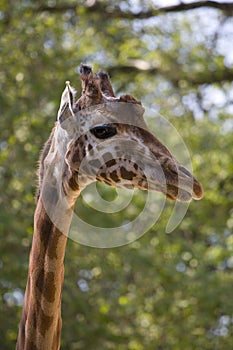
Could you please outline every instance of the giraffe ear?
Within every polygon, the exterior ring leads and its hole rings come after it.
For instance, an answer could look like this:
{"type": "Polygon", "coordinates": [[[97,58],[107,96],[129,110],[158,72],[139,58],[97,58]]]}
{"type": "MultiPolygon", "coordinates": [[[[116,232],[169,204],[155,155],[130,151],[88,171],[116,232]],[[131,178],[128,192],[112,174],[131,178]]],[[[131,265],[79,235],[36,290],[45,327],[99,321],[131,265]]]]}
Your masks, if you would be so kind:
{"type": "Polygon", "coordinates": [[[71,86],[69,81],[66,82],[66,87],[62,94],[60,106],[57,117],[57,120],[61,123],[71,116],[74,116],[75,99],[76,93],[75,89],[72,87],[71,86]]]}

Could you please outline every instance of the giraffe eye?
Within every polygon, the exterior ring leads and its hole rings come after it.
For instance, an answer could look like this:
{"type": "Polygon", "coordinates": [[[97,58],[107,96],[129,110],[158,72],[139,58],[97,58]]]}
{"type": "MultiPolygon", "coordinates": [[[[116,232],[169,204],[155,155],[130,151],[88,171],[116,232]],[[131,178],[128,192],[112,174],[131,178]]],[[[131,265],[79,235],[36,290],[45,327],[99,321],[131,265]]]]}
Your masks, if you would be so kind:
{"type": "Polygon", "coordinates": [[[102,139],[106,139],[113,136],[117,134],[117,132],[116,127],[110,124],[106,124],[98,126],[97,126],[91,129],[90,132],[97,138],[102,139]]]}

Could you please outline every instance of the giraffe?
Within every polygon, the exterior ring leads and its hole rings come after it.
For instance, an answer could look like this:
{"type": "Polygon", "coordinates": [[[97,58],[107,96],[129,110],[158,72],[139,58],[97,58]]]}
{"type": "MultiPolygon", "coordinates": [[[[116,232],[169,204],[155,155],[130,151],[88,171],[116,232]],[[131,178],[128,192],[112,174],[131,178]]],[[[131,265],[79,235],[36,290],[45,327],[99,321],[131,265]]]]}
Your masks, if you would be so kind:
{"type": "Polygon", "coordinates": [[[16,350],[56,350],[60,348],[60,338],[62,325],[61,312],[61,299],[64,274],[64,260],[67,238],[75,203],[81,191],[91,182],[100,181],[112,186],[137,188],[155,190],[163,193],[172,200],[189,201],[203,198],[203,189],[201,184],[194,178],[192,174],[175,159],[170,152],[149,130],[143,118],[143,108],[140,102],[130,95],[115,96],[108,74],[102,71],[94,75],[90,66],[81,64],[80,72],[82,84],[82,93],[80,98],[76,100],[76,92],[68,81],[62,95],[56,123],[41,153],[38,175],[39,181],[37,196],[37,203],[34,218],[34,233],[30,256],[24,304],[22,312],[16,350]],[[110,148],[114,139],[114,145],[123,140],[129,140],[144,149],[145,161],[139,165],[129,159],[124,159],[124,153],[121,148],[110,148]],[[82,162],[86,157],[92,170],[80,170],[82,162]],[[155,163],[149,161],[148,152],[152,154],[160,167],[160,171],[155,163]],[[161,180],[160,172],[161,168],[164,175],[166,183],[161,180]],[[146,179],[145,170],[150,178],[146,179]],[[133,119],[134,125],[130,124],[133,119]]]}

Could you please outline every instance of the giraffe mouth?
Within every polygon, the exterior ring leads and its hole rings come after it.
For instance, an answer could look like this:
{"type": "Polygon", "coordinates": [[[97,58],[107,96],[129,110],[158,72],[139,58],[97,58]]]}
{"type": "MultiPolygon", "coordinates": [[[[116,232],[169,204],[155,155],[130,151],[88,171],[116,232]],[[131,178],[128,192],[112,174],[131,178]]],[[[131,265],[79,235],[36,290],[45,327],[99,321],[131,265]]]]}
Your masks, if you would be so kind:
{"type": "Polygon", "coordinates": [[[142,188],[140,187],[138,188],[157,191],[162,193],[169,199],[175,201],[185,202],[189,202],[193,199],[195,200],[199,200],[203,198],[204,193],[201,185],[194,182],[192,189],[190,184],[190,190],[182,188],[182,186],[173,184],[172,185],[167,183],[166,184],[166,185],[162,187],[157,185],[157,182],[155,186],[154,185],[154,184],[150,182],[150,184],[142,188]]]}
{"type": "Polygon", "coordinates": [[[171,199],[172,200],[177,200],[183,202],[190,202],[192,199],[199,200],[202,198],[203,198],[203,191],[200,187],[197,192],[192,191],[188,192],[188,191],[181,188],[177,187],[173,185],[168,185],[166,194],[167,198],[171,199]]]}

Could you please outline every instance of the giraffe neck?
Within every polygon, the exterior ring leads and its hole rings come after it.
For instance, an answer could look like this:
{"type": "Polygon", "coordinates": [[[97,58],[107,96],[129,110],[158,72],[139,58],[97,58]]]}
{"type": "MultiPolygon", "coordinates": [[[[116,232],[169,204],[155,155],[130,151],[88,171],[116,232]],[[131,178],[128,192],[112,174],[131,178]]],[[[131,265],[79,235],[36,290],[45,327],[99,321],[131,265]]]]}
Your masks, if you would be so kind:
{"type": "MultiPolygon", "coordinates": [[[[67,238],[72,217],[74,204],[79,194],[78,190],[72,192],[71,184],[74,188],[76,184],[72,174],[68,170],[61,153],[53,146],[57,142],[56,138],[51,138],[42,153],[40,168],[43,172],[43,176],[40,176],[40,188],[38,194],[38,200],[34,218],[34,232],[29,264],[28,275],[24,304],[21,318],[17,343],[16,350],[58,350],[60,347],[60,339],[62,322],[61,315],[61,299],[64,276],[64,260],[67,238]]],[[[51,135],[53,137],[54,130],[51,135]]]]}
{"type": "Polygon", "coordinates": [[[52,223],[45,210],[41,198],[39,200],[35,214],[35,224],[33,240],[30,258],[27,284],[26,288],[24,305],[20,324],[19,335],[16,350],[42,349],[54,350],[60,348],[60,337],[62,321],[61,320],[61,298],[64,274],[64,260],[67,236],[60,232],[52,223]]]}

